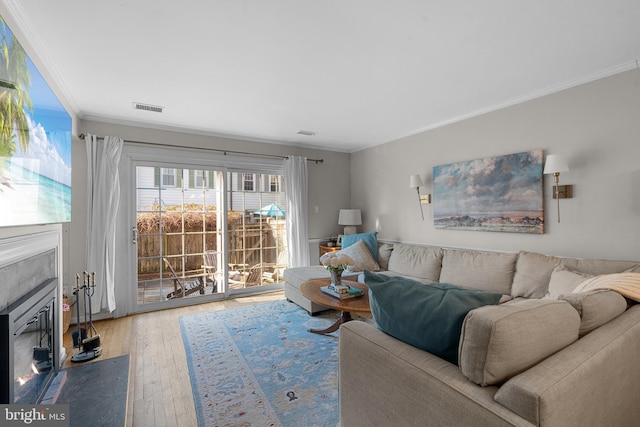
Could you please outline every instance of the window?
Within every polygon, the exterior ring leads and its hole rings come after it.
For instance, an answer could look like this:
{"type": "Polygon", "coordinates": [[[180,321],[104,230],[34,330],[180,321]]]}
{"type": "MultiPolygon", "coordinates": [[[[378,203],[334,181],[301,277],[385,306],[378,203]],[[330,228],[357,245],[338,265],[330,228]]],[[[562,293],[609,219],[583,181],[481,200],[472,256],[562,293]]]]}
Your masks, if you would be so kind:
{"type": "Polygon", "coordinates": [[[153,183],[154,187],[166,187],[164,188],[180,187],[182,184],[182,175],[183,171],[182,169],[170,168],[155,167],[153,170],[153,183]]]}
{"type": "Polygon", "coordinates": [[[255,175],[250,173],[243,173],[242,176],[242,189],[245,191],[255,191],[255,175]]]}
{"type": "Polygon", "coordinates": [[[204,186],[207,179],[206,176],[207,175],[206,171],[200,170],[194,170],[194,185],[196,188],[200,188],[204,186]]]}
{"type": "Polygon", "coordinates": [[[272,192],[281,192],[281,186],[282,188],[281,182],[281,178],[283,177],[276,175],[269,175],[269,191],[272,192]]]}
{"type": "Polygon", "coordinates": [[[172,168],[161,168],[161,178],[162,186],[167,187],[175,187],[176,185],[176,169],[172,168]]]}
{"type": "Polygon", "coordinates": [[[215,185],[213,177],[215,172],[207,170],[190,170],[189,175],[189,187],[195,189],[203,189],[201,188],[210,189],[214,189],[215,185]]]}

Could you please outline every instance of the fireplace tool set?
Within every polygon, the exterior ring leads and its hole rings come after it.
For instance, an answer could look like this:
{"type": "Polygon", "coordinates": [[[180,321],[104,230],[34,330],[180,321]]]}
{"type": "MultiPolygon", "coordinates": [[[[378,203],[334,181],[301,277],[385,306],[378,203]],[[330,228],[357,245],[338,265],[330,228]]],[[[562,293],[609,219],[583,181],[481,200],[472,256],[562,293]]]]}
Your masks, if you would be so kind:
{"type": "Polygon", "coordinates": [[[92,323],[92,310],[91,299],[95,291],[95,272],[90,274],[85,271],[83,274],[83,283],[80,287],[80,275],[76,273],[76,286],[73,293],[76,297],[77,316],[76,329],[71,333],[74,348],[78,348],[79,352],[70,357],[72,362],[83,362],[91,360],[99,356],[102,351],[100,337],[92,323]],[[80,320],[80,293],[83,294],[84,324],[80,320]]]}

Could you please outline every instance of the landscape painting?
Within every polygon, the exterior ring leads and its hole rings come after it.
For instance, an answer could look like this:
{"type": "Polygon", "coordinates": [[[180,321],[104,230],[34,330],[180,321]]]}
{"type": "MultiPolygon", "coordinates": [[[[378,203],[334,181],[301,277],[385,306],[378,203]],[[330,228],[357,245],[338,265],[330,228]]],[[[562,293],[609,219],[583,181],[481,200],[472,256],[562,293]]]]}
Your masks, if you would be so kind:
{"type": "Polygon", "coordinates": [[[9,226],[66,222],[71,221],[71,118],[4,21],[0,17],[2,44],[0,55],[0,226],[9,226]]]}
{"type": "Polygon", "coordinates": [[[434,226],[438,229],[449,229],[502,232],[531,233],[544,234],[543,181],[543,150],[524,152],[433,167],[433,186],[434,226]]]}

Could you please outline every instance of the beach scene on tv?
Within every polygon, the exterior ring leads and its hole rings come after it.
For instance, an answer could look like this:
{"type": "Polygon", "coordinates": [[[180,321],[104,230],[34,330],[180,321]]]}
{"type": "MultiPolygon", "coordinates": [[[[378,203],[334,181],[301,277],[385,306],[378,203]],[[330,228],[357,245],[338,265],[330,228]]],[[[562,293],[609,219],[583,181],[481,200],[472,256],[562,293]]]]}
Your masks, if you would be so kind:
{"type": "Polygon", "coordinates": [[[71,118],[4,21],[0,18],[2,42],[0,53],[0,226],[69,222],[71,218],[71,118]]]}

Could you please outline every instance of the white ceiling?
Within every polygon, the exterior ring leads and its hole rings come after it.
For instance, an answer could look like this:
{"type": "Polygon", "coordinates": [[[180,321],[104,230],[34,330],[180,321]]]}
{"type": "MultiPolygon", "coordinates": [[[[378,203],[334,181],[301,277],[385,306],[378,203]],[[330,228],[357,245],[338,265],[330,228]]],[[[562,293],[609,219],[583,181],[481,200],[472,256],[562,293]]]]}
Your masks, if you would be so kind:
{"type": "Polygon", "coordinates": [[[183,0],[179,2],[166,0],[2,0],[39,58],[78,116],[84,118],[291,144],[352,152],[638,66],[640,55],[640,0],[455,0],[183,0]],[[162,114],[133,110],[133,101],[166,107],[162,114]],[[315,136],[296,135],[300,129],[318,132],[315,136]]]}

